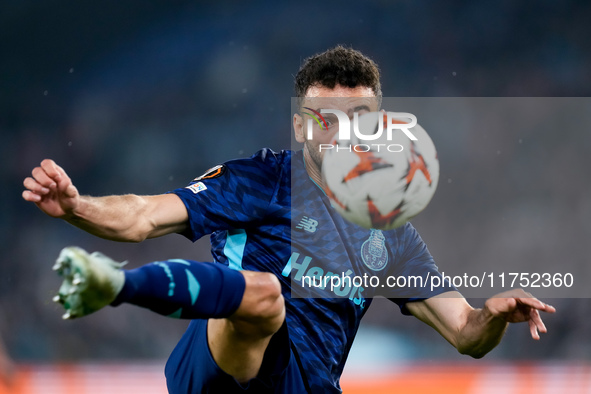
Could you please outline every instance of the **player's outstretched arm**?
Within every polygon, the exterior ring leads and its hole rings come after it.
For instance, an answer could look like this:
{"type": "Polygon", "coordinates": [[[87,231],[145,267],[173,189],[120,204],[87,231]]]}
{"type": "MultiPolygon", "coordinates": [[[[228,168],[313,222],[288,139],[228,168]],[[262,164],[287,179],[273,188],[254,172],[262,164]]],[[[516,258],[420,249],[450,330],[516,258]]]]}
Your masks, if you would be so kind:
{"type": "Polygon", "coordinates": [[[129,242],[136,242],[170,233],[183,231],[187,224],[188,214],[181,200],[175,194],[168,194],[153,196],[144,196],[130,195],[99,197],[81,196],[69,177],[63,169],[52,160],[47,159],[42,161],[40,166],[33,169],[31,177],[27,177],[23,183],[26,189],[22,194],[24,199],[34,203],[45,213],[52,217],[63,219],[76,226],[94,235],[111,240],[129,242]]]}
{"type": "Polygon", "coordinates": [[[473,309],[458,292],[445,293],[427,300],[409,303],[408,308],[413,315],[433,327],[461,353],[477,358],[482,357],[499,344],[509,323],[527,322],[533,339],[540,339],[539,333],[545,333],[547,330],[540,316],[539,311],[555,313],[555,308],[538,300],[528,293],[520,289],[515,289],[497,295],[487,300],[482,309],[473,309]]]}

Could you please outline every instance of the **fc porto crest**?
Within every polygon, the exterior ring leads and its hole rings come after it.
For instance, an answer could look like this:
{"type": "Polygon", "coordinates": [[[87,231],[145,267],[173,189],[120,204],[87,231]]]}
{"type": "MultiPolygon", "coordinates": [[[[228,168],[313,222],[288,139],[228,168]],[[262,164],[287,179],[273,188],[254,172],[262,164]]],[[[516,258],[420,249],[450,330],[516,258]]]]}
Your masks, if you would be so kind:
{"type": "Polygon", "coordinates": [[[363,261],[368,268],[374,271],[381,271],[387,265],[388,259],[388,255],[385,244],[385,238],[380,230],[376,230],[372,229],[369,238],[361,245],[361,256],[363,261]]]}

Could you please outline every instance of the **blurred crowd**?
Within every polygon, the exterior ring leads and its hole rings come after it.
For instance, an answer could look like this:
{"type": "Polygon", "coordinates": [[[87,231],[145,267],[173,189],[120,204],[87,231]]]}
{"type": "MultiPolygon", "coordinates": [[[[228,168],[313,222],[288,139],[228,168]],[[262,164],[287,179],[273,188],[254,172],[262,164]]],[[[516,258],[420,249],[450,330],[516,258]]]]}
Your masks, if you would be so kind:
{"type": "MultiPolygon", "coordinates": [[[[591,3],[583,1],[537,2],[535,8],[506,0],[494,2],[393,2],[374,0],[363,2],[325,2],[324,8],[313,2],[282,3],[225,1],[203,4],[185,1],[173,2],[108,1],[95,4],[56,0],[41,2],[8,2],[0,5],[0,166],[2,215],[0,221],[0,333],[10,354],[18,361],[167,357],[188,323],[167,319],[127,305],[76,321],[62,322],[60,309],[50,302],[60,283],[50,269],[61,248],[70,245],[101,251],[134,267],[158,259],[183,258],[211,261],[206,238],[193,244],[179,235],[135,244],[117,244],[89,236],[65,223],[44,216],[34,206],[21,201],[22,181],[43,158],[52,158],[65,168],[82,194],[157,194],[181,187],[213,165],[232,158],[248,156],[260,148],[289,149],[291,138],[290,98],[293,94],[293,76],[304,58],[339,43],[353,46],[374,58],[382,70],[384,95],[398,97],[484,97],[555,96],[574,97],[573,105],[589,108],[591,91],[591,50],[589,46],[591,3]]],[[[578,279],[591,274],[585,265],[591,229],[590,136],[585,127],[570,122],[566,126],[522,128],[517,121],[498,128],[491,119],[474,119],[453,129],[428,128],[439,150],[442,169],[439,189],[430,207],[415,222],[440,267],[477,260],[490,267],[513,260],[556,269],[573,264],[578,279]]],[[[550,331],[538,344],[529,340],[527,326],[512,327],[500,347],[488,358],[587,359],[591,356],[589,297],[552,298],[559,312],[545,320],[550,331]]],[[[392,304],[382,299],[371,308],[363,324],[381,327],[412,343],[414,358],[457,358],[455,352],[433,330],[399,314],[392,304]]],[[[538,108],[529,108],[529,119],[535,118],[538,108]]],[[[472,300],[478,307],[484,300],[472,300]]]]}

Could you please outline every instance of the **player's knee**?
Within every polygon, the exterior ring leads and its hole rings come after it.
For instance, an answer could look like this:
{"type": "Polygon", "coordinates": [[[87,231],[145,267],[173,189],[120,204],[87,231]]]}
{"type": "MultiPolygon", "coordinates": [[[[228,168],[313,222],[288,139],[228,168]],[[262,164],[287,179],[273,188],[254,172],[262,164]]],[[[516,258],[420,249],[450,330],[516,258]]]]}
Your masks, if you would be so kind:
{"type": "Polygon", "coordinates": [[[285,305],[281,290],[281,285],[276,276],[270,273],[254,272],[244,272],[246,284],[245,290],[242,302],[237,312],[235,317],[248,323],[259,326],[263,331],[272,333],[278,330],[283,322],[285,315],[285,305]]]}
{"type": "Polygon", "coordinates": [[[252,276],[250,280],[247,280],[247,291],[252,292],[251,296],[254,298],[253,302],[250,306],[250,312],[254,317],[267,318],[273,318],[283,313],[284,307],[284,302],[281,290],[281,285],[276,276],[270,273],[257,273],[257,275],[252,276]]]}

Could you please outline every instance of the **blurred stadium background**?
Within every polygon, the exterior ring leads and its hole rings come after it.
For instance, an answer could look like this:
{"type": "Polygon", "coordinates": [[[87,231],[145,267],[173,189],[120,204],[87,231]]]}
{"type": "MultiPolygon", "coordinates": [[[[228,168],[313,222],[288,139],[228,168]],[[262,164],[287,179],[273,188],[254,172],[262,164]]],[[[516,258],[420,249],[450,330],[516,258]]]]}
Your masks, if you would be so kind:
{"type": "MultiPolygon", "coordinates": [[[[339,43],[353,46],[374,58],[382,69],[384,95],[404,97],[491,96],[591,97],[590,1],[540,1],[533,3],[505,1],[324,1],[272,2],[106,1],[98,2],[4,0],[0,5],[0,199],[3,208],[0,220],[0,335],[14,363],[11,374],[0,373],[0,393],[165,393],[163,365],[187,324],[129,306],[105,310],[78,321],[62,322],[60,309],[50,302],[60,283],[50,268],[60,249],[71,244],[102,251],[135,267],[150,261],[175,257],[210,260],[207,239],[193,244],[178,235],[131,245],[98,240],[60,221],[49,219],[21,199],[22,181],[43,158],[53,158],[67,170],[82,193],[96,195],[129,193],[156,194],[182,186],[211,166],[228,159],[250,155],[263,146],[279,149],[290,147],[292,79],[304,58],[339,43]]],[[[428,130],[439,147],[443,180],[431,206],[415,222],[441,267],[451,261],[512,255],[559,267],[564,257],[586,264],[591,233],[590,130],[573,127],[524,139],[524,148],[549,167],[548,177],[537,179],[539,194],[520,189],[519,176],[507,177],[523,151],[511,145],[520,137],[518,130],[502,129],[483,145],[462,147],[463,154],[435,130],[428,130]],[[518,236],[509,247],[497,238],[509,227],[518,236]],[[533,209],[536,222],[518,221],[522,209],[533,209]]],[[[464,358],[428,327],[403,315],[387,300],[376,301],[364,320],[342,380],[345,393],[431,392],[450,393],[591,392],[591,303],[587,298],[551,299],[559,313],[544,318],[550,331],[537,343],[530,339],[526,326],[512,326],[500,346],[482,361],[464,358]]]]}

